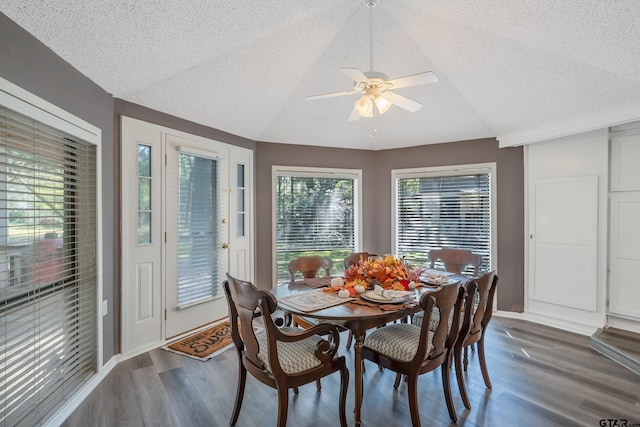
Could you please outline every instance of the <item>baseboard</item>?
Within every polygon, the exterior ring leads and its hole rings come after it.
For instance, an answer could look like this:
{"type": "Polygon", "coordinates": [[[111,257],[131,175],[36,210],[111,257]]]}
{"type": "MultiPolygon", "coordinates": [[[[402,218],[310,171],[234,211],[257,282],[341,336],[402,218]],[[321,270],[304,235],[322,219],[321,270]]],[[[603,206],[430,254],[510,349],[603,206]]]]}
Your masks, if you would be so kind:
{"type": "Polygon", "coordinates": [[[506,318],[518,319],[522,319],[523,313],[521,312],[514,312],[508,311],[496,310],[494,313],[495,316],[506,318]]]}
{"type": "Polygon", "coordinates": [[[73,395],[74,396],[58,408],[54,414],[44,422],[43,426],[50,427],[55,427],[60,426],[104,379],[117,364],[117,356],[113,356],[94,376],[73,395]]]}
{"type": "Polygon", "coordinates": [[[607,317],[607,322],[608,326],[640,334],[640,320],[635,320],[624,318],[609,314],[607,317]]]}
{"type": "Polygon", "coordinates": [[[640,375],[640,361],[630,356],[616,347],[600,339],[600,335],[603,330],[598,328],[598,331],[591,336],[590,347],[612,360],[639,375],[640,375]]]}
{"type": "Polygon", "coordinates": [[[560,319],[530,312],[521,313],[520,319],[567,331],[582,335],[589,336],[593,335],[598,330],[598,326],[583,324],[563,319],[560,319]]]}

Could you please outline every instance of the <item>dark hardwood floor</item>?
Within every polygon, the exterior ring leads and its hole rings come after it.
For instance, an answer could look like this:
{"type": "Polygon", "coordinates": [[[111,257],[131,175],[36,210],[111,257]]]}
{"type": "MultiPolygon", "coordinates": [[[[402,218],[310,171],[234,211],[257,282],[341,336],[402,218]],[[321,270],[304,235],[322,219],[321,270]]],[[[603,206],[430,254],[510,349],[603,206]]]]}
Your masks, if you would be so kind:
{"type": "MultiPolygon", "coordinates": [[[[492,391],[485,388],[475,354],[471,354],[467,383],[472,409],[466,411],[460,398],[454,376],[452,382],[459,426],[471,427],[476,426],[613,426],[613,423],[601,424],[602,419],[626,419],[629,426],[640,423],[640,377],[590,348],[589,338],[524,321],[494,317],[487,333],[486,345],[488,369],[493,383],[492,391]]],[[[237,367],[237,356],[233,348],[207,362],[203,362],[162,350],[157,349],[120,363],[68,419],[63,426],[178,426],[187,427],[228,425],[235,394],[237,367]]],[[[378,370],[376,366],[367,362],[364,381],[363,426],[411,426],[406,387],[403,383],[397,391],[393,390],[394,372],[378,370]]],[[[302,387],[297,397],[290,392],[288,425],[292,427],[333,427],[339,424],[337,409],[339,378],[337,374],[322,380],[322,391],[316,392],[315,383],[302,387]]],[[[247,390],[237,426],[275,426],[277,401],[275,391],[248,376],[247,390]]],[[[424,426],[451,426],[443,396],[440,371],[421,375],[419,386],[421,420],[424,426]]],[[[347,405],[348,414],[353,410],[353,387],[351,382],[347,405]]],[[[353,351],[344,350],[345,332],[341,344],[352,368],[353,351]]],[[[353,416],[347,419],[353,425],[353,416]]]]}

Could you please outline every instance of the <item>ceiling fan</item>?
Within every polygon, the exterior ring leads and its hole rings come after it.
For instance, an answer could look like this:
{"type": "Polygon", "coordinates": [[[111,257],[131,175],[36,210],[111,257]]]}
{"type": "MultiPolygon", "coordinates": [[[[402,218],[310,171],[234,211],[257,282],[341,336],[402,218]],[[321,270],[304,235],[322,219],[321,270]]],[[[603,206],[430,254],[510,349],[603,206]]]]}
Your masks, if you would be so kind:
{"type": "Polygon", "coordinates": [[[357,120],[361,117],[373,117],[374,113],[384,114],[393,104],[410,112],[417,112],[424,105],[396,93],[391,92],[391,89],[396,89],[437,82],[439,78],[431,71],[410,75],[390,80],[386,74],[373,70],[373,38],[372,34],[373,24],[373,9],[379,0],[364,0],[370,12],[370,41],[370,71],[362,72],[355,68],[341,68],[340,70],[354,81],[354,88],[350,90],[317,95],[308,96],[304,99],[311,100],[354,94],[361,94],[348,118],[349,121],[357,120]]]}

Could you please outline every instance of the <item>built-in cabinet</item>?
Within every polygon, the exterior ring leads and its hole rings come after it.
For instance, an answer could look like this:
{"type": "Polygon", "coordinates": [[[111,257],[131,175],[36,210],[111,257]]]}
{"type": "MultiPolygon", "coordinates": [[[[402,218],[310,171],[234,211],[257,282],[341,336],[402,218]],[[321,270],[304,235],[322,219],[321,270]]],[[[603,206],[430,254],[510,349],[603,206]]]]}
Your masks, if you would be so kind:
{"type": "Polygon", "coordinates": [[[610,228],[610,253],[609,266],[610,270],[609,285],[608,324],[620,328],[640,332],[640,279],[638,275],[640,266],[640,122],[612,128],[610,135],[611,151],[610,228]]]}
{"type": "Polygon", "coordinates": [[[527,258],[526,271],[525,318],[585,334],[589,334],[606,325],[640,333],[640,236],[640,122],[531,144],[525,147],[526,181],[526,253],[527,258]]]}
{"type": "Polygon", "coordinates": [[[608,130],[600,130],[525,146],[527,207],[526,236],[527,273],[524,316],[531,320],[586,334],[592,333],[606,322],[607,251],[608,130]]]}

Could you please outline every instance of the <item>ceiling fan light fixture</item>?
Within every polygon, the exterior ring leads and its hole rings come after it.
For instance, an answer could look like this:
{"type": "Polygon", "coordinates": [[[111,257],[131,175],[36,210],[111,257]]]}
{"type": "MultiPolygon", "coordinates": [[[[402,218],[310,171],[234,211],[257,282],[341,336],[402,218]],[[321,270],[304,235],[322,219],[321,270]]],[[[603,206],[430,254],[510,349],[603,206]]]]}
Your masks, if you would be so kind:
{"type": "Polygon", "coordinates": [[[388,111],[392,104],[392,102],[387,95],[388,94],[380,94],[382,95],[377,95],[375,98],[375,104],[378,110],[379,114],[383,114],[387,111],[388,111]]]}
{"type": "Polygon", "coordinates": [[[367,93],[361,97],[355,102],[355,107],[361,117],[373,117],[373,107],[374,103],[371,97],[367,93]]]}

